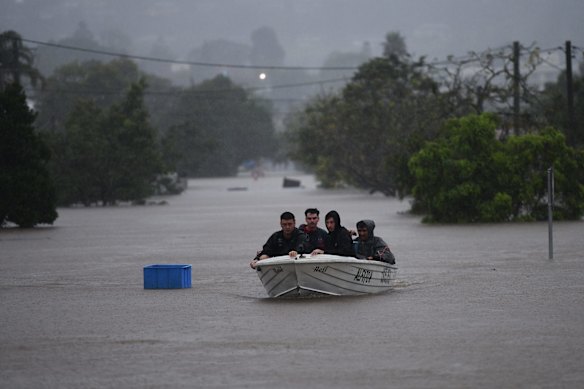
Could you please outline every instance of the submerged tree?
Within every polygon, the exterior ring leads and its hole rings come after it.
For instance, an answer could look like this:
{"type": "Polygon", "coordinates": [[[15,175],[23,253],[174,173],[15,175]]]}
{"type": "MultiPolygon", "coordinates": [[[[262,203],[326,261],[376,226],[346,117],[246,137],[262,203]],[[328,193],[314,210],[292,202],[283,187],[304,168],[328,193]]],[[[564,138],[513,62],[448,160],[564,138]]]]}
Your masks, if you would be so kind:
{"type": "Polygon", "coordinates": [[[296,124],[288,128],[288,135],[294,147],[292,155],[295,159],[315,169],[318,179],[330,187],[344,183],[372,191],[378,191],[388,195],[403,195],[408,193],[411,183],[407,162],[412,154],[417,151],[425,140],[434,138],[446,113],[436,83],[423,72],[423,61],[415,62],[393,56],[373,59],[361,66],[356,74],[340,95],[315,100],[299,115],[303,116],[291,122],[296,124]]]}
{"type": "Polygon", "coordinates": [[[562,134],[556,130],[548,128],[536,133],[510,137],[504,141],[497,140],[495,133],[498,124],[494,115],[484,114],[479,116],[473,115],[450,121],[443,137],[429,143],[410,160],[410,168],[416,179],[413,193],[417,208],[426,213],[425,221],[452,223],[481,222],[496,222],[514,220],[541,220],[546,218],[547,187],[546,183],[547,169],[553,167],[556,173],[556,203],[553,214],[556,219],[579,219],[584,213],[584,153],[568,147],[562,134]]]}
{"type": "Polygon", "coordinates": [[[496,122],[492,116],[484,115],[451,120],[447,126],[447,135],[427,144],[410,160],[410,168],[415,178],[413,193],[415,201],[415,208],[423,210],[428,215],[427,220],[439,222],[473,222],[489,220],[494,221],[501,221],[507,218],[511,210],[511,198],[507,193],[500,193],[499,177],[504,176],[505,162],[501,156],[502,145],[495,138],[496,122]]]}
{"type": "Polygon", "coordinates": [[[36,134],[34,126],[35,114],[27,105],[26,97],[21,86],[17,83],[12,83],[0,92],[0,227],[9,221],[21,227],[32,227],[38,224],[52,224],[57,217],[55,189],[47,168],[47,164],[50,158],[50,151],[40,136],[36,134]]]}
{"type": "Polygon", "coordinates": [[[229,176],[237,173],[238,166],[247,160],[273,156],[275,143],[274,130],[270,111],[261,101],[250,96],[247,91],[235,84],[227,77],[219,76],[184,91],[170,113],[175,123],[169,132],[167,142],[175,152],[179,171],[190,176],[229,176]]]}
{"type": "Polygon", "coordinates": [[[285,135],[286,144],[290,147],[289,156],[294,160],[312,169],[323,187],[332,188],[344,184],[345,169],[340,168],[347,151],[345,147],[350,142],[342,137],[343,135],[339,130],[341,123],[339,115],[341,108],[342,100],[336,95],[316,97],[303,111],[288,117],[287,128],[285,135]]]}
{"type": "Polygon", "coordinates": [[[98,203],[105,205],[123,201],[141,200],[153,193],[152,184],[156,175],[164,172],[156,132],[149,122],[148,113],[144,106],[143,95],[146,81],[142,80],[131,86],[124,100],[106,109],[101,109],[92,101],[79,101],[70,115],[64,132],[52,133],[52,144],[59,157],[53,166],[55,176],[59,177],[58,185],[60,204],[70,204],[78,202],[88,205],[98,203]]]}
{"type": "Polygon", "coordinates": [[[92,100],[99,109],[106,109],[114,104],[118,104],[124,99],[125,95],[131,84],[144,77],[150,88],[165,92],[160,93],[153,93],[145,96],[145,103],[151,115],[152,121],[157,128],[169,119],[165,114],[167,109],[174,103],[172,97],[174,91],[170,86],[170,81],[142,73],[136,64],[128,59],[116,59],[106,63],[95,60],[83,62],[72,62],[57,68],[53,74],[47,78],[44,90],[38,95],[37,107],[39,114],[36,125],[43,131],[59,132],[63,130],[68,117],[80,100],[92,100]]]}

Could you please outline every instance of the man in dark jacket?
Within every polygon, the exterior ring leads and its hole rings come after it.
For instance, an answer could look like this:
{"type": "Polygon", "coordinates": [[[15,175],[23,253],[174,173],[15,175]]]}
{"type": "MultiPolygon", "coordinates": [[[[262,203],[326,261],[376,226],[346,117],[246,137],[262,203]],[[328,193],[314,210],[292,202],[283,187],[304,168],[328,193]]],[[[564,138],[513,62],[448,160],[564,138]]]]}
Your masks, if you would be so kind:
{"type": "Polygon", "coordinates": [[[301,231],[308,235],[313,251],[318,249],[324,250],[328,232],[318,227],[319,217],[319,210],[315,208],[308,208],[305,212],[305,218],[306,224],[302,224],[298,227],[301,231]]]}
{"type": "Polygon", "coordinates": [[[374,260],[387,262],[391,264],[395,264],[395,257],[383,239],[374,235],[375,224],[373,220],[361,220],[356,224],[358,235],[358,237],[355,241],[355,247],[356,257],[360,259],[374,260]]]}
{"type": "Polygon", "coordinates": [[[280,217],[280,222],[281,230],[273,233],[268,239],[261,250],[251,262],[250,267],[255,268],[257,262],[264,259],[275,256],[288,255],[295,258],[298,254],[306,254],[312,251],[308,236],[296,227],[295,216],[290,212],[283,212],[280,217]]]}
{"type": "Polygon", "coordinates": [[[324,253],[352,257],[355,255],[353,248],[353,243],[350,232],[346,228],[341,225],[340,215],[334,209],[326,214],[325,219],[325,223],[328,233],[324,250],[315,249],[311,254],[320,254],[324,253]]]}

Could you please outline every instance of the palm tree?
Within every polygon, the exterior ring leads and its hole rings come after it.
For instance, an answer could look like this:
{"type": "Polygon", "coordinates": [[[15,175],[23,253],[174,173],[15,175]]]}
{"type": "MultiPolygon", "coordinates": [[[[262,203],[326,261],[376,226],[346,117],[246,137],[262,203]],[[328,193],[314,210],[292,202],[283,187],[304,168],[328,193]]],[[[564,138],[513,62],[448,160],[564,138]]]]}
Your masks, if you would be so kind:
{"type": "Polygon", "coordinates": [[[4,90],[7,85],[13,83],[21,84],[21,77],[26,76],[35,87],[39,81],[43,82],[44,80],[41,74],[33,65],[34,57],[31,49],[23,45],[21,36],[14,31],[9,30],[0,34],[0,90],[4,90]]]}

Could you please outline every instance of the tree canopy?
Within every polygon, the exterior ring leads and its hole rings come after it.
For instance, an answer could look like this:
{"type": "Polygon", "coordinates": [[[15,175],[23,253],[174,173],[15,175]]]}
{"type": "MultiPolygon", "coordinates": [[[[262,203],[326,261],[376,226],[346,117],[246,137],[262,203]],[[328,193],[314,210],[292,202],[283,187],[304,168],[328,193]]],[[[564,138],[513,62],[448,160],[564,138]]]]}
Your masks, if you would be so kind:
{"type": "Polygon", "coordinates": [[[584,206],[582,170],[582,149],[569,147],[581,145],[580,117],[582,113],[581,78],[574,78],[574,119],[567,117],[566,75],[562,74],[557,83],[540,92],[528,80],[542,62],[539,48],[516,45],[479,53],[472,52],[463,59],[450,58],[442,64],[426,64],[423,58],[413,61],[405,49],[405,42],[398,32],[386,35],[383,57],[371,59],[363,65],[340,93],[323,94],[311,101],[305,109],[288,118],[287,136],[291,158],[312,169],[324,187],[333,187],[345,184],[390,195],[414,196],[413,211],[426,212],[428,221],[447,222],[469,222],[543,219],[546,196],[545,173],[552,165],[556,175],[556,200],[554,214],[557,219],[579,219],[584,206]],[[520,72],[513,70],[519,64],[520,72]]]}
{"type": "Polygon", "coordinates": [[[44,141],[36,132],[34,126],[35,114],[28,106],[25,93],[20,85],[16,82],[6,86],[4,90],[0,90],[0,227],[9,221],[21,227],[32,227],[38,224],[52,224],[57,217],[55,188],[47,168],[47,164],[50,158],[50,152],[44,141]]]}
{"type": "Polygon", "coordinates": [[[452,223],[481,222],[496,222],[514,220],[541,220],[546,218],[547,196],[546,172],[548,168],[553,167],[555,174],[556,205],[553,213],[556,219],[579,219],[584,213],[584,152],[575,150],[566,145],[564,136],[556,130],[547,128],[537,133],[510,137],[501,143],[496,137],[497,119],[491,114],[473,115],[449,121],[443,136],[425,145],[411,160],[409,165],[415,178],[413,193],[417,208],[427,214],[425,221],[452,223]]]}
{"type": "Polygon", "coordinates": [[[105,109],[122,101],[131,84],[143,77],[151,89],[162,90],[166,93],[150,94],[144,97],[144,101],[155,127],[161,126],[167,121],[166,110],[172,103],[172,99],[168,98],[174,91],[169,81],[153,76],[142,73],[135,63],[127,59],[116,59],[105,63],[95,60],[80,62],[75,61],[57,68],[51,76],[47,78],[45,88],[38,94],[37,107],[39,114],[37,125],[42,131],[62,131],[68,116],[79,100],[92,100],[100,109],[105,109]]]}
{"type": "MultiPolygon", "coordinates": [[[[325,90],[322,82],[297,91],[299,100],[304,100],[305,91],[321,91],[303,109],[286,118],[285,144],[294,160],[313,170],[324,187],[349,185],[394,196],[414,196],[414,209],[428,213],[428,221],[462,222],[541,219],[546,195],[542,185],[542,172],[553,166],[557,178],[556,218],[574,219],[582,216],[582,150],[582,135],[582,75],[573,77],[574,109],[567,110],[566,72],[541,92],[527,81],[543,61],[539,48],[513,45],[428,65],[423,58],[413,60],[399,31],[386,34],[381,58],[372,58],[367,43],[361,53],[335,52],[327,59],[326,66],[359,66],[358,70],[338,69],[339,78],[352,77],[342,89],[325,90]],[[496,117],[482,112],[495,112],[496,117]]],[[[137,200],[150,194],[153,175],[177,169],[184,176],[226,176],[236,174],[239,165],[248,160],[282,156],[282,137],[273,127],[280,122],[270,104],[232,80],[243,83],[261,95],[279,99],[288,96],[278,84],[296,84],[301,76],[315,81],[322,75],[271,70],[260,80],[255,73],[230,68],[218,77],[216,69],[207,73],[210,78],[186,88],[174,87],[169,80],[145,74],[129,58],[103,63],[92,53],[54,54],[67,48],[55,48],[47,58],[44,45],[35,52],[54,70],[43,91],[34,94],[34,103],[39,113],[35,123],[55,153],[49,165],[57,183],[59,203],[110,204],[120,200],[137,200]]],[[[207,61],[281,65],[285,55],[272,28],[260,28],[252,33],[252,46],[226,41],[207,42],[196,54],[207,61]],[[219,60],[237,57],[236,61],[219,60]]],[[[33,65],[33,52],[23,45],[17,32],[0,33],[0,89],[27,76],[32,84],[43,78],[33,65]]],[[[72,38],[59,43],[99,50],[104,48],[82,22],[72,38]]],[[[123,49],[125,36],[112,32],[108,45],[123,49]]],[[[37,146],[37,167],[46,165],[50,159],[37,146]]],[[[30,118],[22,114],[22,126],[31,126],[30,118]]]]}
{"type": "Polygon", "coordinates": [[[236,85],[227,77],[219,76],[187,89],[179,97],[169,114],[173,119],[167,142],[178,158],[177,169],[182,173],[189,176],[228,176],[236,174],[238,166],[246,160],[272,156],[274,152],[275,140],[273,124],[269,107],[260,100],[254,98],[241,87],[236,85]]]}
{"type": "Polygon", "coordinates": [[[418,150],[424,140],[434,138],[446,113],[435,82],[421,71],[423,62],[414,62],[394,56],[373,59],[362,65],[349,84],[338,94],[317,98],[303,111],[290,121],[291,125],[288,129],[288,137],[293,147],[291,154],[293,158],[313,168],[319,180],[327,186],[335,186],[344,183],[373,191],[379,191],[387,195],[404,195],[412,183],[406,164],[412,153],[418,150]]]}
{"type": "Polygon", "coordinates": [[[23,45],[21,36],[16,31],[6,31],[0,34],[0,91],[6,86],[14,82],[23,85],[23,77],[27,77],[32,85],[36,85],[38,81],[43,81],[43,77],[34,65],[34,55],[30,49],[23,45]]]}
{"type": "Polygon", "coordinates": [[[164,172],[156,130],[150,125],[147,111],[144,106],[143,95],[146,85],[143,79],[137,83],[133,83],[122,101],[104,109],[91,100],[79,100],[68,117],[64,131],[51,133],[51,143],[57,157],[52,166],[53,175],[56,177],[60,204],[82,203],[88,205],[96,203],[106,204],[114,204],[118,201],[132,201],[141,200],[152,194],[155,176],[164,172]]]}

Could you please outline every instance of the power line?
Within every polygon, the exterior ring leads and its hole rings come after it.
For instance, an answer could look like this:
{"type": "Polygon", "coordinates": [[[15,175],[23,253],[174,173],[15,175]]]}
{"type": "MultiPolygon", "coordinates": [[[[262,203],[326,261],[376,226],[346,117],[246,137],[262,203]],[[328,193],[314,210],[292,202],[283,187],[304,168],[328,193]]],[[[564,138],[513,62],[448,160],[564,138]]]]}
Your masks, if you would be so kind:
{"type": "MultiPolygon", "coordinates": [[[[324,67],[290,66],[246,65],[215,63],[184,61],[142,56],[111,52],[103,50],[91,49],[21,38],[23,42],[75,51],[87,52],[96,54],[149,61],[197,66],[211,67],[274,70],[350,70],[355,71],[359,67],[324,67]]],[[[453,65],[457,63],[463,66],[475,62],[480,62],[482,55],[486,54],[499,55],[503,55],[507,49],[511,49],[511,45],[505,45],[495,48],[490,48],[482,52],[470,52],[465,56],[461,56],[457,57],[449,56],[447,60],[436,61],[423,64],[422,66],[430,67],[440,65],[453,65]]],[[[288,84],[258,87],[241,88],[246,91],[250,92],[266,90],[290,88],[340,82],[348,82],[347,77],[317,81],[311,81],[293,84],[288,84]]],[[[84,90],[73,91],[61,90],[62,93],[90,94],[119,94],[124,92],[118,91],[100,91],[84,90]]],[[[145,91],[145,95],[168,95],[183,94],[185,90],[177,91],[145,91]]],[[[231,89],[219,90],[202,90],[188,91],[189,93],[206,94],[227,92],[231,89]]],[[[546,52],[549,54],[564,48],[556,46],[556,47],[545,49],[537,49],[542,53],[546,52]]],[[[529,50],[521,45],[521,56],[530,54],[529,50]]],[[[561,69],[545,59],[541,58],[542,62],[546,63],[559,70],[561,69]]],[[[575,49],[581,49],[573,45],[575,49]]]]}
{"type": "Polygon", "coordinates": [[[157,62],[187,65],[204,67],[225,68],[255,69],[260,70],[338,70],[355,70],[359,67],[346,67],[342,66],[334,67],[319,67],[297,66],[284,66],[262,65],[244,65],[236,64],[214,63],[191,61],[174,60],[145,56],[134,55],[112,52],[101,50],[84,48],[60,44],[21,38],[23,42],[33,43],[39,45],[84,52],[109,56],[118,57],[157,62]]]}
{"type": "MultiPolygon", "coordinates": [[[[174,60],[170,59],[128,54],[95,49],[91,49],[61,44],[21,38],[22,41],[39,45],[58,48],[75,51],[85,52],[102,55],[163,63],[177,64],[204,67],[223,68],[251,69],[260,70],[316,70],[323,71],[358,70],[359,66],[335,66],[323,67],[299,66],[250,65],[202,62],[194,61],[174,60]]],[[[501,53],[507,48],[511,49],[511,45],[505,45],[494,48],[489,48],[481,53],[472,51],[468,55],[455,57],[450,55],[447,60],[437,60],[423,64],[426,66],[451,65],[457,62],[464,65],[474,62],[480,61],[480,55],[486,53],[501,53]]],[[[548,49],[541,49],[540,52],[551,52],[564,49],[561,46],[548,49]]],[[[573,48],[580,49],[575,46],[573,48]]]]}
{"type": "Polygon", "coordinates": [[[357,70],[358,66],[344,66],[322,67],[300,66],[285,66],[263,65],[245,65],[237,64],[215,63],[192,61],[176,60],[146,56],[134,55],[123,53],[94,49],[85,48],[49,42],[40,41],[26,38],[21,38],[22,41],[48,47],[52,47],[69,50],[118,57],[165,63],[188,65],[206,67],[234,68],[264,70],[350,70],[357,70]]]}

